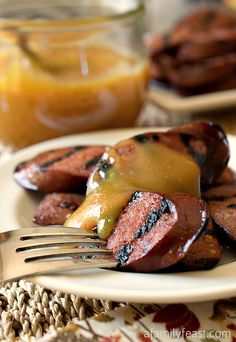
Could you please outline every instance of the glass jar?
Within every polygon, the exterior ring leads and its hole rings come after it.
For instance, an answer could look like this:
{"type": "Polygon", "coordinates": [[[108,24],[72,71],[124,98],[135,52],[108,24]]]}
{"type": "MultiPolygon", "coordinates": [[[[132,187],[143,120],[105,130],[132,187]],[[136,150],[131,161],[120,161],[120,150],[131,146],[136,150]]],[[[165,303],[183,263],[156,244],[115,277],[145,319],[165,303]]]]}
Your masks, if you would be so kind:
{"type": "Polygon", "coordinates": [[[143,43],[142,20],[143,6],[139,0],[70,0],[42,0],[35,2],[31,0],[11,0],[11,2],[1,0],[0,30],[0,140],[13,146],[19,148],[44,140],[64,135],[98,129],[129,126],[133,124],[141,108],[147,83],[148,65],[143,43]]]}

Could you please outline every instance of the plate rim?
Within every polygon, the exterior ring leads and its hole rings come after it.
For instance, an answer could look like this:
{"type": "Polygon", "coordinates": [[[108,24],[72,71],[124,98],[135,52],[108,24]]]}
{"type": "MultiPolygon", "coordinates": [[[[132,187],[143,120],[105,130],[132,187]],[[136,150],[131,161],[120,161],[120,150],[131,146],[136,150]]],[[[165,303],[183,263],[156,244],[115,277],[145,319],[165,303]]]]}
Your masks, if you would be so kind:
{"type": "Polygon", "coordinates": [[[165,88],[157,85],[151,85],[146,97],[148,101],[159,106],[163,109],[177,114],[180,116],[186,115],[186,112],[191,112],[191,114],[196,115],[200,112],[206,112],[212,110],[217,110],[231,107],[236,105],[236,89],[223,90],[216,92],[185,97],[180,95],[172,89],[165,88]]]}
{"type": "MultiPolygon", "coordinates": [[[[55,290],[59,290],[63,292],[78,294],[82,297],[86,297],[91,298],[107,300],[122,302],[131,302],[129,301],[140,303],[152,303],[167,304],[183,302],[188,303],[204,302],[207,301],[221,299],[230,297],[235,295],[236,289],[236,285],[232,284],[226,288],[215,288],[209,287],[207,291],[205,289],[201,291],[199,289],[196,295],[195,289],[189,290],[187,294],[185,289],[176,291],[176,293],[172,292],[161,293],[161,296],[155,293],[151,292],[141,293],[132,289],[128,290],[119,290],[119,289],[114,292],[114,290],[101,290],[94,293],[94,290],[90,288],[86,288],[80,286],[72,287],[70,283],[66,282],[64,286],[60,286],[60,289],[55,283],[57,282],[52,281],[52,277],[46,276],[38,276],[30,279],[29,280],[46,288],[49,288],[55,290]]],[[[58,281],[59,278],[60,280],[60,276],[56,276],[58,281]]]]}

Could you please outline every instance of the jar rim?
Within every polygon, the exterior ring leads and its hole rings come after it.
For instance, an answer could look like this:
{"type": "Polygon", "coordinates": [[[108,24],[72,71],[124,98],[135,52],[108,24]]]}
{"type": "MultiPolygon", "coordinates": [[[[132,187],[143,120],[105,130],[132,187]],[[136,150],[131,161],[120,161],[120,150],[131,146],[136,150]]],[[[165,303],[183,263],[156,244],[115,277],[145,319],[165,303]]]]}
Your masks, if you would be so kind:
{"type": "Polygon", "coordinates": [[[136,0],[134,5],[126,11],[124,11],[106,15],[98,15],[79,18],[80,17],[76,17],[65,19],[40,20],[28,19],[16,19],[9,17],[5,18],[0,16],[0,30],[8,31],[21,32],[46,32],[50,33],[57,32],[80,31],[88,29],[92,27],[103,26],[115,21],[117,22],[122,21],[131,17],[138,15],[144,11],[144,5],[140,0],[136,0]]]}

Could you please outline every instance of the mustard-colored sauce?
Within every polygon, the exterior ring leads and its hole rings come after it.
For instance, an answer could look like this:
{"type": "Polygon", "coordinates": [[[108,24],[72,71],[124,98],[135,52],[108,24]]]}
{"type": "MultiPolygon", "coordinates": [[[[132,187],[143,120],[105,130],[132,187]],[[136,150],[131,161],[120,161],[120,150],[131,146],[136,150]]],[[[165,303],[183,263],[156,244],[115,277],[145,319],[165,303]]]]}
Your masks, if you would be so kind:
{"type": "Polygon", "coordinates": [[[118,46],[112,46],[106,43],[96,44],[65,45],[60,35],[61,45],[43,50],[33,40],[26,45],[33,51],[33,55],[24,51],[16,43],[0,51],[0,140],[19,148],[44,140],[68,134],[97,129],[130,126],[135,120],[141,109],[147,85],[148,66],[146,60],[131,52],[124,51],[118,46]]]}
{"type": "Polygon", "coordinates": [[[189,157],[165,146],[160,143],[151,141],[140,142],[132,138],[120,142],[106,152],[103,156],[102,161],[96,170],[91,174],[88,185],[86,198],[84,202],[72,215],[66,222],[64,226],[73,227],[77,227],[88,230],[91,230],[97,227],[97,231],[100,238],[104,239],[108,238],[122,210],[128,203],[133,192],[138,191],[147,191],[165,193],[181,192],[200,196],[200,170],[198,165],[189,157]]]}

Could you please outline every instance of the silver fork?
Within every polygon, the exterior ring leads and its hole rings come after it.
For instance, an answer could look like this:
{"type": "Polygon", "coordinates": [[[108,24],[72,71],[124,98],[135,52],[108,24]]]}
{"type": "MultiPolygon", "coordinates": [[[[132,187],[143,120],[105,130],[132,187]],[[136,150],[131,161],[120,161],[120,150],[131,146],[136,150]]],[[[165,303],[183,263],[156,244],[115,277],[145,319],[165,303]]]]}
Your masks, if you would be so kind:
{"type": "Polygon", "coordinates": [[[112,256],[112,251],[106,248],[106,242],[99,239],[95,234],[83,231],[76,228],[48,227],[35,227],[33,228],[22,228],[15,230],[0,233],[0,282],[41,274],[51,274],[75,269],[77,270],[100,267],[109,268],[117,267],[117,262],[112,256]],[[92,258],[96,256],[105,257],[107,258],[92,258]]]}

